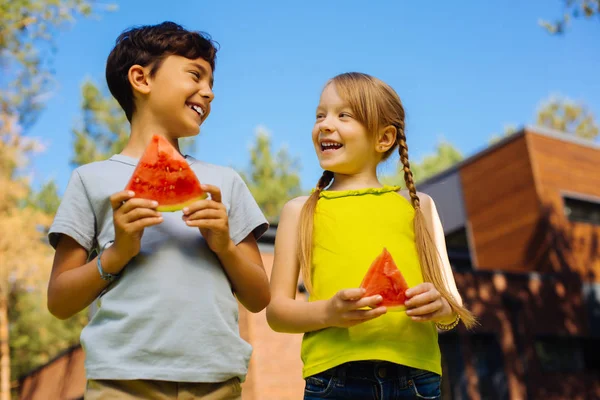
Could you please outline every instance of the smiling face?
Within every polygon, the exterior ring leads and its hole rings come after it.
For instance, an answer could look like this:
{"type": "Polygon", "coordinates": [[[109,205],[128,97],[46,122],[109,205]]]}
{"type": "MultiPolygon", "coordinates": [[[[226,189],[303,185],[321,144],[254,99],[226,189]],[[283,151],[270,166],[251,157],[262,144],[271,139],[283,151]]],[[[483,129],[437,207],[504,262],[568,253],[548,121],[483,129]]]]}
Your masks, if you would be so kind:
{"type": "Polygon", "coordinates": [[[153,77],[149,77],[149,90],[143,106],[152,117],[153,123],[158,131],[168,132],[173,138],[185,137],[197,135],[199,131],[199,127],[206,119],[210,113],[211,105],[214,95],[212,90],[213,82],[212,68],[208,62],[201,58],[193,60],[181,56],[171,55],[164,59],[153,77]]]}
{"type": "Polygon", "coordinates": [[[323,90],[316,113],[316,121],[311,135],[316,153],[322,168],[339,174],[352,175],[375,169],[380,159],[379,153],[375,149],[375,141],[364,125],[359,122],[355,113],[347,102],[340,97],[334,84],[330,83],[323,90]]]}

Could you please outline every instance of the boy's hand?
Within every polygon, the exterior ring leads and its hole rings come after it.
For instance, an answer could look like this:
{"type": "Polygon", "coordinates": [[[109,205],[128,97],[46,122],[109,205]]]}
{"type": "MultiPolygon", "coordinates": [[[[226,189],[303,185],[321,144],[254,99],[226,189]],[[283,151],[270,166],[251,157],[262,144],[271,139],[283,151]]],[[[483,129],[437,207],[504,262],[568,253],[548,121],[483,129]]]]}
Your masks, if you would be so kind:
{"type": "Polygon", "coordinates": [[[156,225],[161,223],[163,219],[160,212],[156,211],[158,203],[154,201],[136,198],[132,198],[135,194],[130,191],[123,191],[113,194],[110,198],[110,200],[113,211],[113,219],[115,234],[115,241],[113,246],[120,258],[126,263],[140,252],[141,244],[141,239],[145,228],[151,226],[156,225]]]}
{"type": "Polygon", "coordinates": [[[326,306],[326,324],[330,326],[346,328],[359,324],[378,317],[386,313],[387,309],[384,307],[375,307],[383,300],[380,295],[371,296],[362,298],[366,290],[360,288],[355,288],[341,290],[328,300],[326,306]],[[374,309],[364,310],[360,309],[367,307],[371,307],[374,309]]]}
{"type": "Polygon", "coordinates": [[[201,185],[202,189],[211,195],[210,199],[200,200],[183,209],[183,219],[188,226],[199,228],[209,247],[212,251],[218,254],[228,250],[233,243],[230,238],[228,219],[226,208],[221,201],[221,192],[218,187],[211,185],[201,185]]]}
{"type": "Polygon", "coordinates": [[[406,314],[411,317],[413,321],[423,322],[430,321],[437,322],[452,321],[454,313],[447,300],[445,300],[431,282],[426,282],[408,289],[405,293],[408,299],[405,303],[407,309],[406,314]]]}

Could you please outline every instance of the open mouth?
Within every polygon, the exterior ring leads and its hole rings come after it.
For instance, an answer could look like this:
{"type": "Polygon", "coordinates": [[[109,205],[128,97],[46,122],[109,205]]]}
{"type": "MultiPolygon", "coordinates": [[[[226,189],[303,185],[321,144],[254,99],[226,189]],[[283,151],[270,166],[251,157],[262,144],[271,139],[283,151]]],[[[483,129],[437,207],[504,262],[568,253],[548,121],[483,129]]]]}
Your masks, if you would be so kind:
{"type": "Polygon", "coordinates": [[[330,141],[325,141],[320,143],[321,149],[321,151],[326,152],[333,152],[343,147],[343,145],[339,143],[330,141]]]}
{"type": "Polygon", "coordinates": [[[205,113],[204,109],[200,106],[196,104],[188,103],[186,103],[186,105],[198,114],[201,118],[203,117],[205,113]]]}

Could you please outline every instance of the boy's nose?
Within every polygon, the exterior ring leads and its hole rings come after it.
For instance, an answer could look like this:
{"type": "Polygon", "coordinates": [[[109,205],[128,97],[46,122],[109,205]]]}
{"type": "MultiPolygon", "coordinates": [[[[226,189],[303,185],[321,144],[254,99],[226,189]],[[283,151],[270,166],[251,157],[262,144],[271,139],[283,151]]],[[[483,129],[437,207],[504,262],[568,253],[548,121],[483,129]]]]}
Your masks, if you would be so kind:
{"type": "Polygon", "coordinates": [[[208,99],[209,103],[210,101],[211,103],[214,98],[214,93],[210,87],[208,86],[204,87],[199,91],[199,93],[203,98],[208,99]]]}

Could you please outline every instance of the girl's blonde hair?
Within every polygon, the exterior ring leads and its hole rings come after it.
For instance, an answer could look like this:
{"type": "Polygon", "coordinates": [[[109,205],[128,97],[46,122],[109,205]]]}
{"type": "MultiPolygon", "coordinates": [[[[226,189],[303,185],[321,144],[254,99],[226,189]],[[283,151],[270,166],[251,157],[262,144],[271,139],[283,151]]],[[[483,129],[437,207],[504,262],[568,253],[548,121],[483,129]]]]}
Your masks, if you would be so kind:
{"type": "MultiPolygon", "coordinates": [[[[376,135],[381,129],[390,125],[396,127],[397,134],[395,144],[382,156],[382,161],[388,158],[398,147],[406,184],[415,213],[414,220],[415,239],[424,281],[431,282],[459,316],[466,327],[470,328],[476,324],[476,319],[468,310],[457,302],[449,291],[444,274],[440,255],[430,233],[427,228],[410,167],[404,126],[405,112],[399,97],[391,87],[382,81],[366,74],[352,72],[339,75],[330,80],[326,86],[334,85],[339,96],[347,102],[359,121],[372,135],[376,135]]],[[[314,191],[305,203],[301,212],[299,237],[300,243],[298,254],[304,285],[309,292],[312,290],[311,267],[313,240],[313,225],[314,215],[320,194],[332,182],[334,175],[332,171],[324,171],[314,191]]]]}

